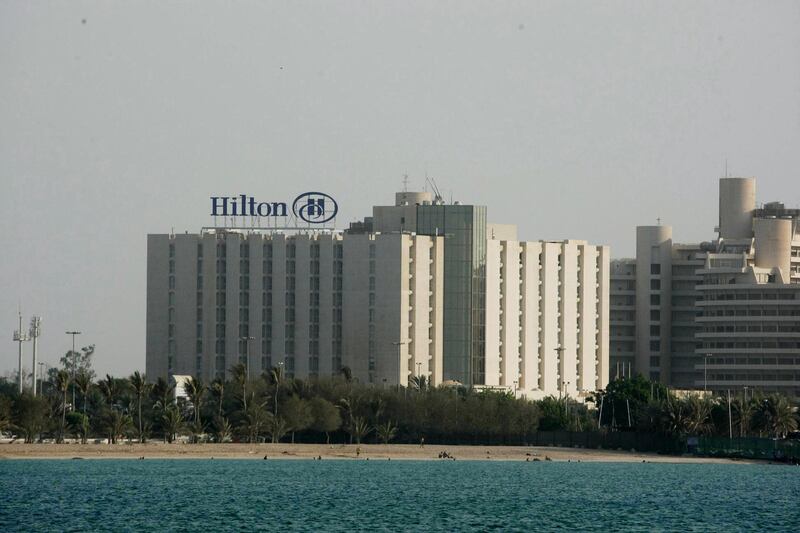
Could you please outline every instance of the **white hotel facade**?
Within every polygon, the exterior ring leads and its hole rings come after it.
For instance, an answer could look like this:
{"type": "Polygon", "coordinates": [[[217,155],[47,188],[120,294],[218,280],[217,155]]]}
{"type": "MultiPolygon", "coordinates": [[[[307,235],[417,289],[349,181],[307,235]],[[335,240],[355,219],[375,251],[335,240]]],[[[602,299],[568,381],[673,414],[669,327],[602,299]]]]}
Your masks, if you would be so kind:
{"type": "Polygon", "coordinates": [[[468,386],[505,389],[532,398],[563,394],[579,397],[606,385],[609,371],[609,248],[580,241],[517,241],[515,226],[485,224],[485,207],[445,204],[428,193],[398,193],[394,206],[375,206],[373,216],[345,231],[301,230],[291,233],[269,230],[216,228],[197,234],[148,234],[146,372],[149,377],[190,374],[208,380],[225,375],[235,363],[245,362],[252,377],[281,364],[288,375],[305,379],[335,374],[347,366],[358,381],[379,385],[407,385],[411,376],[425,376],[434,385],[455,381],[468,386]],[[442,227],[423,227],[434,219],[442,227]]]}

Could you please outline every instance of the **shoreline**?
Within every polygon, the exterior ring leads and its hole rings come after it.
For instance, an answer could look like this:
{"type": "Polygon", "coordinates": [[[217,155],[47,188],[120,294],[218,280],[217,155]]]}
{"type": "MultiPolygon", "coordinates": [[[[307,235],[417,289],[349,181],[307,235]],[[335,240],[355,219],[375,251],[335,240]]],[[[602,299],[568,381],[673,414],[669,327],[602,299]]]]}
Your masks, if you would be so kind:
{"type": "Polygon", "coordinates": [[[220,459],[283,460],[311,460],[320,457],[324,460],[421,460],[440,461],[445,460],[534,462],[538,461],[569,462],[704,464],[766,464],[758,460],[662,455],[646,452],[576,448],[516,446],[427,445],[423,447],[413,444],[346,444],[245,444],[241,443],[197,444],[150,442],[144,444],[136,443],[104,444],[32,444],[14,443],[0,444],[0,459],[131,459],[220,459]],[[447,452],[452,458],[443,460],[438,457],[439,452],[447,452]]]}

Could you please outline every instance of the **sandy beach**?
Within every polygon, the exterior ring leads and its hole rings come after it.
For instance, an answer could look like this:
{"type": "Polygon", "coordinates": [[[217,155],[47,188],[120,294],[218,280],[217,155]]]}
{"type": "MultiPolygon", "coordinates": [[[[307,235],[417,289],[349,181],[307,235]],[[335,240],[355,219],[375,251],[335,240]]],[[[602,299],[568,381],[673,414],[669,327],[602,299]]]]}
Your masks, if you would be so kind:
{"type": "Polygon", "coordinates": [[[532,461],[537,460],[597,462],[720,463],[750,463],[754,461],[686,456],[672,456],[626,451],[547,447],[499,446],[410,445],[402,444],[381,445],[377,444],[348,445],[300,444],[241,444],[237,443],[215,444],[197,444],[151,442],[143,444],[136,443],[104,444],[26,444],[20,443],[0,444],[0,459],[70,459],[74,458],[95,459],[137,459],[141,457],[148,459],[265,459],[310,459],[314,458],[346,460],[442,460],[437,456],[443,451],[458,460],[532,461]]]}

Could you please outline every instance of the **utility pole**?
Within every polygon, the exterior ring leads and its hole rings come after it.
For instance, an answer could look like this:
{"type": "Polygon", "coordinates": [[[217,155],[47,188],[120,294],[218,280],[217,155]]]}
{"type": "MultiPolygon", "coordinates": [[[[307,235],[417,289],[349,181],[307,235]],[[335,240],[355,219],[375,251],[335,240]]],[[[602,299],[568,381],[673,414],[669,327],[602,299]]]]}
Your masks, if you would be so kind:
{"type": "Polygon", "coordinates": [[[731,402],[730,389],[728,389],[727,394],[728,405],[729,425],[729,438],[732,439],[732,425],[731,406],[731,402]]]}
{"type": "Polygon", "coordinates": [[[37,396],[37,380],[36,378],[38,362],[37,358],[38,354],[38,338],[41,333],[41,318],[37,316],[33,316],[30,323],[29,336],[33,342],[33,380],[32,378],[33,386],[33,396],[37,396]]]}
{"type": "MultiPolygon", "coordinates": [[[[18,343],[18,392],[21,394],[23,390],[23,373],[22,369],[23,351],[23,343],[30,339],[22,327],[22,316],[20,310],[19,315],[19,329],[14,331],[13,340],[18,343]]],[[[35,375],[35,368],[34,373],[35,375]]]]}
{"type": "Polygon", "coordinates": [[[73,412],[75,409],[75,375],[77,363],[77,354],[75,351],[75,336],[82,333],[79,331],[68,331],[64,333],[72,336],[72,349],[71,353],[73,365],[72,366],[72,374],[71,378],[72,384],[72,403],[71,408],[73,412]]]}

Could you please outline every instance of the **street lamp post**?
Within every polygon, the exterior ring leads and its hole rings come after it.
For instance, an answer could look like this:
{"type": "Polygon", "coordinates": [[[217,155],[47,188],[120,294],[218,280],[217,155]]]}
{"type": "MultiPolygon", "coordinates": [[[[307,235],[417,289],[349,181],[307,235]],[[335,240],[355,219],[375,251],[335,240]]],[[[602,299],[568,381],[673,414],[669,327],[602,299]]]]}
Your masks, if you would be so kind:
{"type": "Polygon", "coordinates": [[[276,381],[276,387],[274,403],[274,415],[277,419],[278,411],[278,399],[280,384],[283,378],[283,372],[284,362],[279,360],[278,365],[278,373],[276,381]]]}
{"type": "Polygon", "coordinates": [[[513,382],[514,388],[514,398],[518,397],[517,396],[517,392],[518,380],[514,380],[513,382]]]}
{"type": "Polygon", "coordinates": [[[72,399],[71,410],[74,411],[75,409],[75,374],[77,362],[77,355],[75,351],[75,336],[82,333],[79,331],[68,331],[64,333],[72,336],[72,349],[71,353],[72,357],[72,374],[71,378],[72,384],[72,399]]]}
{"type": "Polygon", "coordinates": [[[256,339],[251,336],[244,336],[239,339],[245,342],[246,371],[246,378],[249,382],[250,376],[250,353],[249,349],[250,341],[256,339]]]}
{"type": "Polygon", "coordinates": [[[400,386],[402,369],[401,354],[401,346],[408,344],[404,341],[398,341],[396,342],[392,342],[392,345],[397,347],[398,369],[398,391],[400,386]]]}

